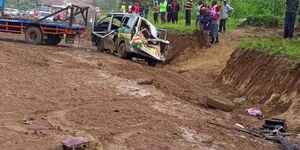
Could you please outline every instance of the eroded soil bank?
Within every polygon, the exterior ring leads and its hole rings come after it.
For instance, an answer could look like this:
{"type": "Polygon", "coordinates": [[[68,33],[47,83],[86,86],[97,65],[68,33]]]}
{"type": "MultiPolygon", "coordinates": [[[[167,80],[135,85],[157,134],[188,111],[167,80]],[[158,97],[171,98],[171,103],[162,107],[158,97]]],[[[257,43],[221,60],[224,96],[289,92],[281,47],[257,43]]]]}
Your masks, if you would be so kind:
{"type": "Polygon", "coordinates": [[[285,119],[288,121],[290,129],[300,131],[300,112],[299,108],[300,104],[300,67],[295,60],[287,57],[270,55],[265,53],[253,51],[245,51],[238,48],[231,56],[225,68],[222,72],[219,80],[222,84],[230,86],[234,88],[243,95],[250,99],[252,103],[265,105],[269,108],[268,112],[275,116],[285,119]]]}

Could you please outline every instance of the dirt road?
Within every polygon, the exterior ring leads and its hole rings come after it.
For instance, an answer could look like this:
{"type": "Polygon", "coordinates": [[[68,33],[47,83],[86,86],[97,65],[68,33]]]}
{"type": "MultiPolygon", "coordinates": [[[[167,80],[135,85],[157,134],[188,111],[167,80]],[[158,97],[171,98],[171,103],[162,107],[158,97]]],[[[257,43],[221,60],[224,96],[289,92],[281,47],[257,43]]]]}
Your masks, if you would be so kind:
{"type": "MultiPolygon", "coordinates": [[[[213,81],[223,68],[230,55],[242,38],[254,36],[254,29],[238,29],[221,35],[221,43],[210,48],[197,50],[196,54],[183,54],[174,61],[162,68],[155,68],[136,62],[120,59],[115,56],[96,52],[84,41],[80,49],[67,47],[62,45],[57,47],[31,45],[23,43],[21,36],[0,33],[0,86],[0,147],[4,150],[59,150],[60,142],[73,137],[84,137],[93,141],[88,149],[107,150],[135,149],[156,150],[243,149],[277,149],[276,145],[239,132],[218,127],[208,124],[207,121],[211,121],[229,125],[240,123],[248,127],[261,124],[261,120],[246,116],[239,110],[229,113],[204,107],[205,96],[213,94],[231,98],[234,94],[226,93],[219,89],[213,81]]],[[[257,32],[256,36],[265,36],[265,32],[257,32]]]]}

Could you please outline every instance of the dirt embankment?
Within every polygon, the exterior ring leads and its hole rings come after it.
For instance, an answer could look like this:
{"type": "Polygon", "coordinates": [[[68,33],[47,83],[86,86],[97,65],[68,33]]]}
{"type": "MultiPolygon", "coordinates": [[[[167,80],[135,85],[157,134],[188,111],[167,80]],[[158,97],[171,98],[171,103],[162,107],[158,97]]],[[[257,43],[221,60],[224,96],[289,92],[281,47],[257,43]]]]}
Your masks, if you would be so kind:
{"type": "Polygon", "coordinates": [[[183,61],[189,59],[190,57],[191,56],[196,54],[199,49],[199,48],[204,47],[208,44],[206,43],[208,39],[205,39],[206,35],[207,34],[200,31],[195,31],[192,35],[188,34],[185,35],[169,34],[167,39],[173,44],[170,45],[169,52],[170,56],[169,57],[169,62],[173,62],[179,60],[183,61]]]}
{"type": "Polygon", "coordinates": [[[249,99],[251,99],[251,103],[267,105],[272,116],[280,117],[288,120],[291,129],[299,131],[300,117],[300,66],[293,60],[289,58],[281,56],[273,56],[264,53],[252,51],[245,51],[238,49],[232,55],[221,75],[220,80],[223,84],[232,86],[239,91],[241,95],[245,95],[249,99]]]}

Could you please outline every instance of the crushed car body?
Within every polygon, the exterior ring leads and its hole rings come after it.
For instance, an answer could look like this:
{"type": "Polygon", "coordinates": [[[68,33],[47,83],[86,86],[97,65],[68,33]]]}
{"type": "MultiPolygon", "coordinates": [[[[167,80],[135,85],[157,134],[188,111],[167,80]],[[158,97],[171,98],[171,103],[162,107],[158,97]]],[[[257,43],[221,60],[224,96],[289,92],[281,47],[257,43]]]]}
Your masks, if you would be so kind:
{"type": "Polygon", "coordinates": [[[138,15],[121,13],[111,13],[104,18],[97,22],[95,22],[92,31],[92,39],[93,45],[97,46],[99,51],[108,51],[112,53],[117,53],[120,58],[129,59],[133,57],[143,59],[148,62],[149,65],[154,65],[158,62],[166,62],[168,55],[168,47],[170,43],[166,40],[167,34],[166,30],[160,29],[157,28],[144,18],[138,15]]]}

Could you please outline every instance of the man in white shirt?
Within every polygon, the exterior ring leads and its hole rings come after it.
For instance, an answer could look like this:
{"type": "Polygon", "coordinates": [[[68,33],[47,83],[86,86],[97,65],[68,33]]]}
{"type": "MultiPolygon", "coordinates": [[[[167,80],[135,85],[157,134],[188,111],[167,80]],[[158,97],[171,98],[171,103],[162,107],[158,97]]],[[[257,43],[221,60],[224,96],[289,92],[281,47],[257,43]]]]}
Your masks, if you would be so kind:
{"type": "Polygon", "coordinates": [[[223,0],[224,4],[223,10],[222,10],[221,14],[221,18],[219,26],[219,32],[220,32],[224,31],[225,33],[226,27],[226,23],[228,18],[228,14],[233,11],[233,8],[229,5],[227,0],[223,0]]]}

